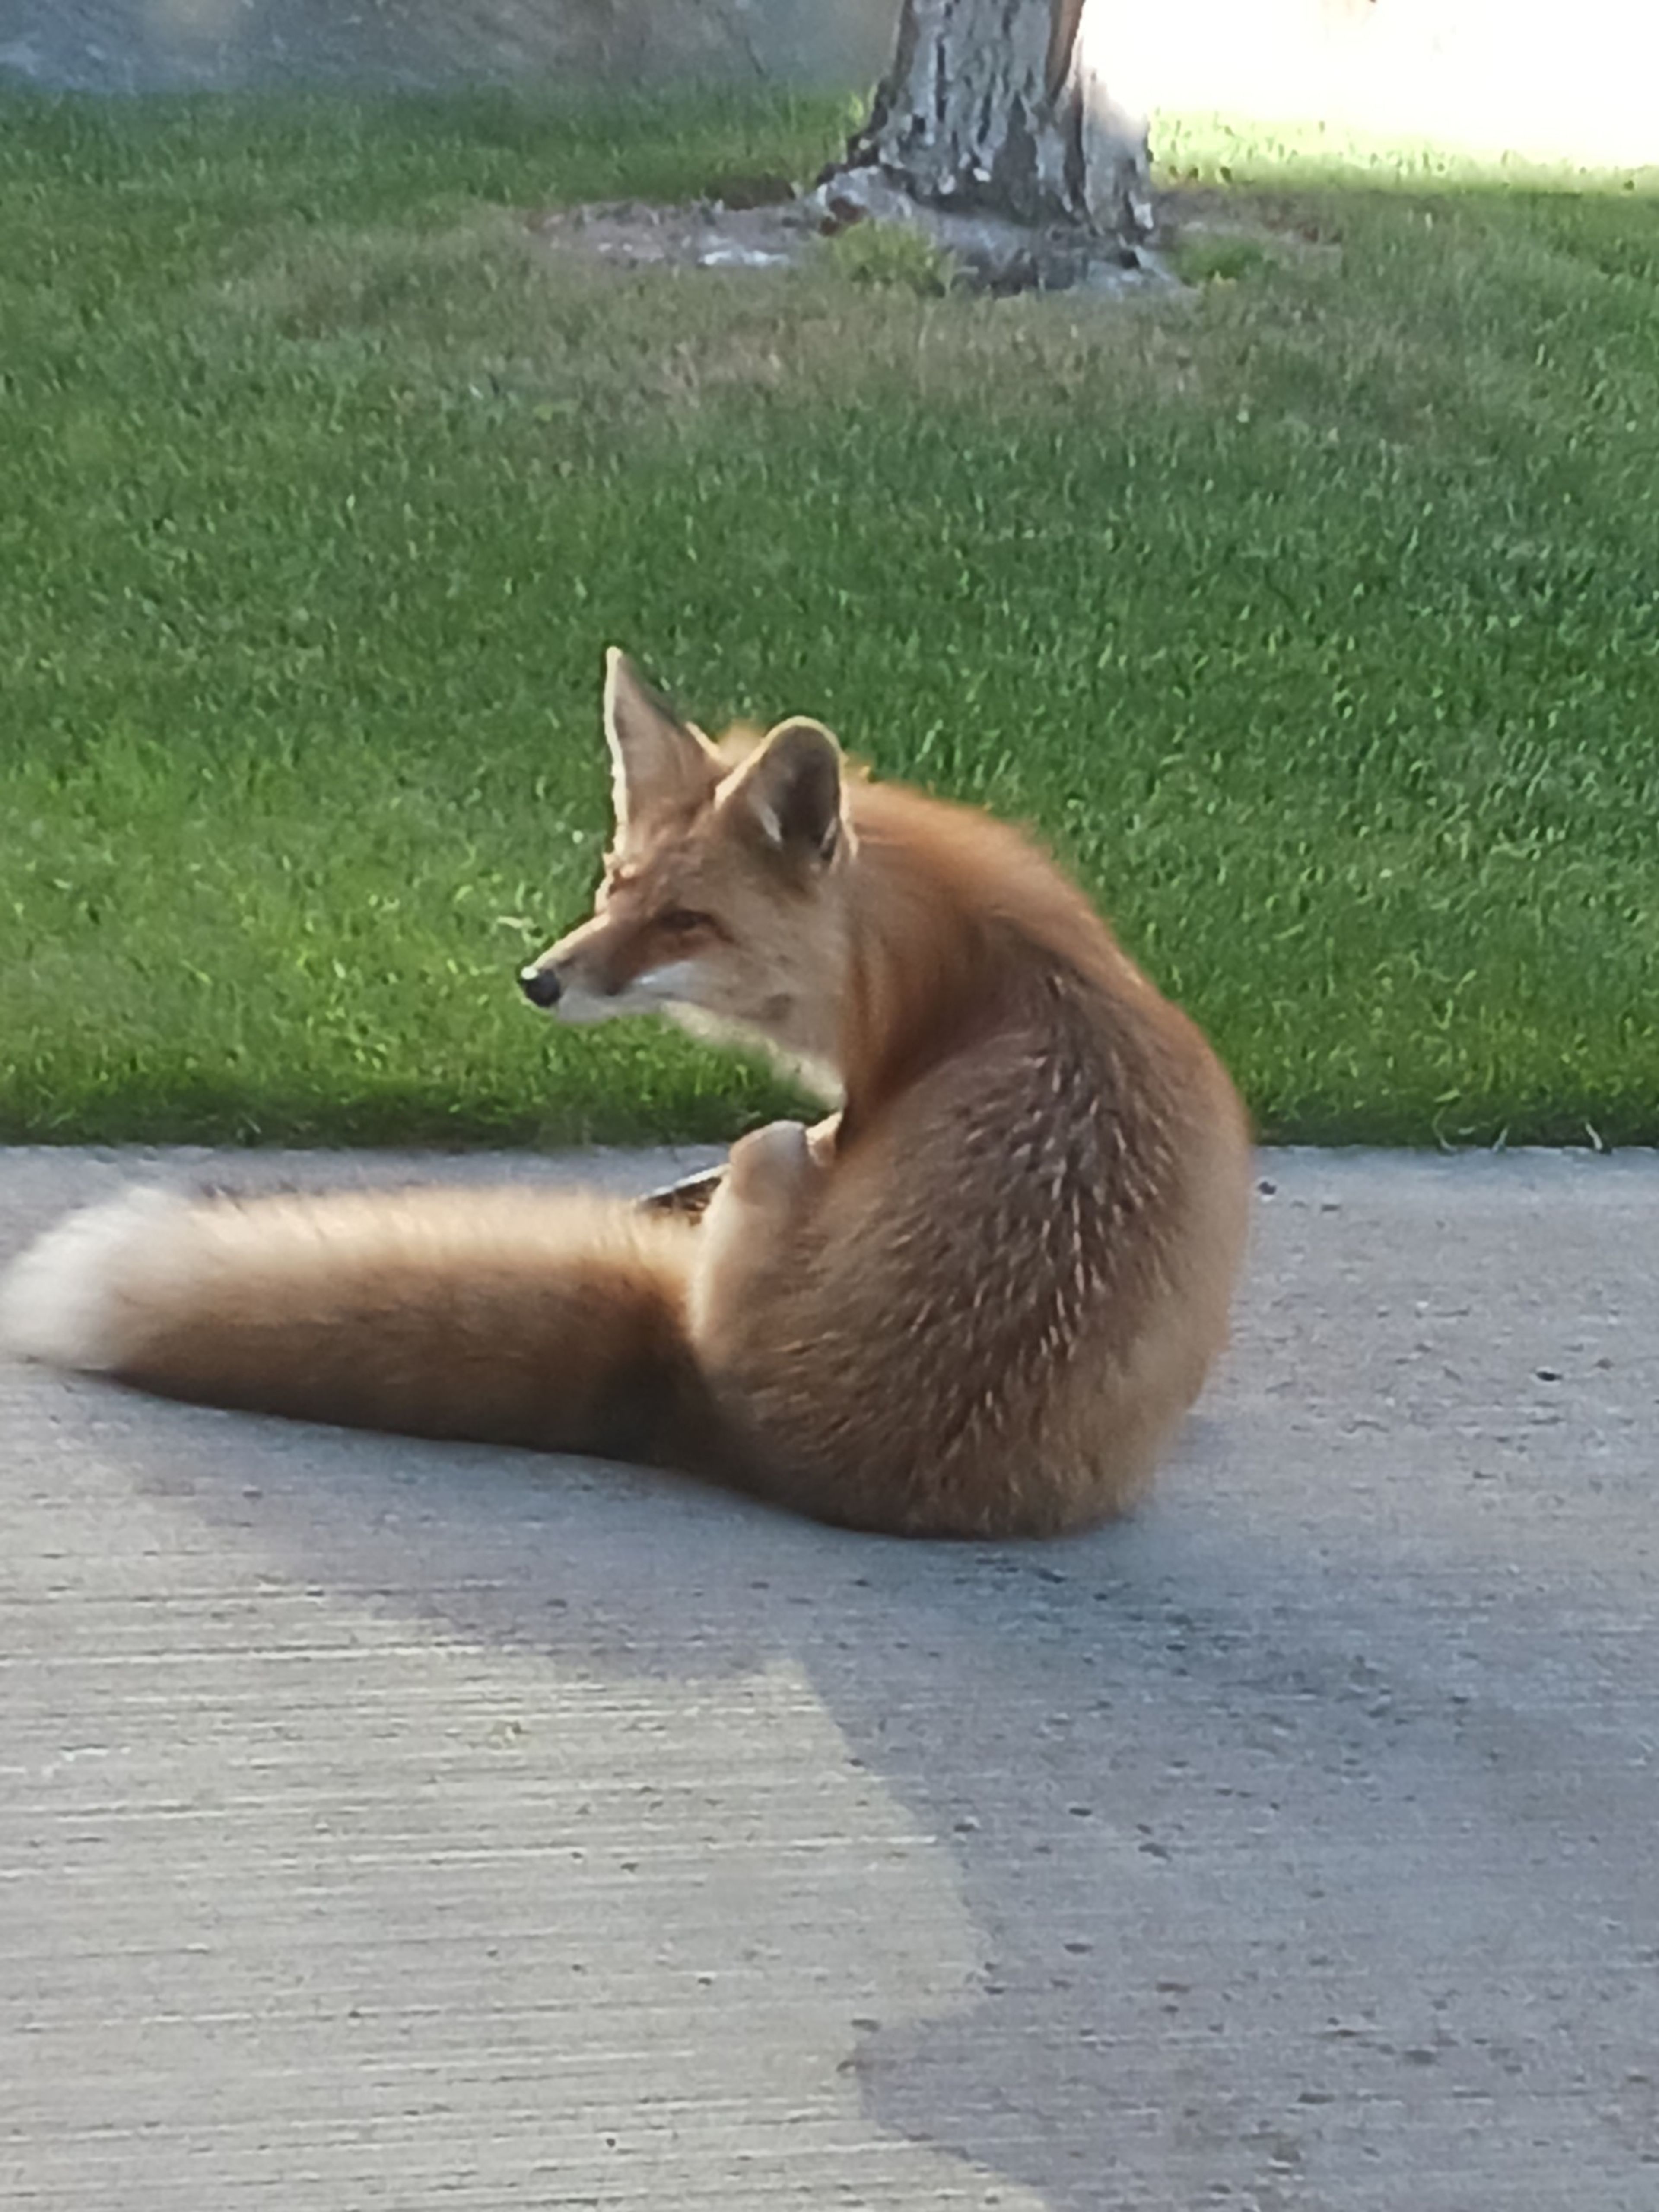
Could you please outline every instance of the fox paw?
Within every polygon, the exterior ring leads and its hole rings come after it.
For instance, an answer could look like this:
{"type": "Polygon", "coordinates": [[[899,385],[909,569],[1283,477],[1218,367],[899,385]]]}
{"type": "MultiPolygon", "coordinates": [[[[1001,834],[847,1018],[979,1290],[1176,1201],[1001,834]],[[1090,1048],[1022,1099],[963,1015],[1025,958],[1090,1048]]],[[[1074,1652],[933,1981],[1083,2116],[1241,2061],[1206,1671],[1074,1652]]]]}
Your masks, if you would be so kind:
{"type": "Polygon", "coordinates": [[[805,1127],[798,1121],[785,1120],[772,1123],[740,1139],[731,1150],[726,1188],[736,1201],[769,1208],[785,1204],[798,1193],[815,1165],[805,1127]]]}

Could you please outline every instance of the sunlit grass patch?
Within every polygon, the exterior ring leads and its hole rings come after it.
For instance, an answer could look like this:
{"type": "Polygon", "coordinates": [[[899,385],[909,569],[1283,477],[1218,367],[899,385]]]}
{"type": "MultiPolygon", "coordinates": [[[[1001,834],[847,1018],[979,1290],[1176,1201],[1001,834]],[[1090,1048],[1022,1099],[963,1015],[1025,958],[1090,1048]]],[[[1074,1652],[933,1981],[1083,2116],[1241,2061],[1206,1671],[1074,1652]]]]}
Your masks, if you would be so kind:
{"type": "Polygon", "coordinates": [[[784,1103],[774,1079],[648,1028],[567,1034],[519,1004],[513,969],[586,903],[605,819],[596,692],[601,647],[625,642],[702,718],[817,712],[877,765],[1029,820],[1075,865],[1148,965],[1214,1030],[1271,1134],[1411,1140],[1657,1138],[1659,500],[1659,203],[1641,180],[1589,192],[1510,188],[1415,165],[1316,161],[1276,142],[1165,135],[1182,292],[1120,304],[1064,296],[994,301],[852,281],[830,260],[789,276],[604,270],[551,251],[532,218],[560,199],[689,196],[738,167],[811,175],[845,120],[834,106],[658,102],[585,115],[493,100],[295,106],[10,105],[0,137],[0,1131],[10,1136],[554,1139],[718,1134],[784,1103]]]}

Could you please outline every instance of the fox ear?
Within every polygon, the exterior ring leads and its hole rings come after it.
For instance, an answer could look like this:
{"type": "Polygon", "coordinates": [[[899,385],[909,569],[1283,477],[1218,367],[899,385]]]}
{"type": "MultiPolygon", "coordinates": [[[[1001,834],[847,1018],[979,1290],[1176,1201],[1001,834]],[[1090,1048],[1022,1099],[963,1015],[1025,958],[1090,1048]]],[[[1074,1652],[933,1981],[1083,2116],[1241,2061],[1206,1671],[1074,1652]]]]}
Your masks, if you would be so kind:
{"type": "Polygon", "coordinates": [[[819,723],[798,717],[777,726],[730,779],[729,803],[742,807],[758,827],[768,845],[790,857],[821,866],[833,856],[843,834],[842,754],[834,736],[819,723]]]}
{"type": "Polygon", "coordinates": [[[693,808],[712,793],[722,770],[716,755],[699,732],[680,720],[668,702],[645,682],[632,662],[617,648],[607,652],[604,708],[605,730],[612,763],[614,812],[619,834],[648,817],[693,808]]]}

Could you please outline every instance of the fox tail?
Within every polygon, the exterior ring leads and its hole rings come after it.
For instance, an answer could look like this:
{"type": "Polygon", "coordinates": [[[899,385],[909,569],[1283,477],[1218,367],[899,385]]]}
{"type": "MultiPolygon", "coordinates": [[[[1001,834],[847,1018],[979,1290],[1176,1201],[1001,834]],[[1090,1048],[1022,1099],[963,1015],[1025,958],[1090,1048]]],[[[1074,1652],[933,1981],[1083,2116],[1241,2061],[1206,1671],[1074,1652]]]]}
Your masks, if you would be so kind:
{"type": "Polygon", "coordinates": [[[590,1194],[449,1188],[197,1200],[142,1188],[66,1218],[26,1252],[0,1284],[0,1341],[21,1354],[69,1369],[103,1373],[161,1395],[230,1407],[413,1435],[584,1452],[711,1472],[725,1455],[685,1321],[693,1224],[590,1194]]]}

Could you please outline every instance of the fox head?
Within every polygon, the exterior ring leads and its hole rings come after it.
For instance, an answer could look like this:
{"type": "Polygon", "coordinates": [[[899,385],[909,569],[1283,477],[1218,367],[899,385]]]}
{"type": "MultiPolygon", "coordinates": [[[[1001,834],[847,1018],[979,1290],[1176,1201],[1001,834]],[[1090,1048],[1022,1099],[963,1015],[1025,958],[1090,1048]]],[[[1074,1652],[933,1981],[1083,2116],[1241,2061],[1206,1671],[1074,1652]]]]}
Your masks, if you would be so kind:
{"type": "Polygon", "coordinates": [[[592,917],[566,934],[521,972],[520,985],[531,1002],[575,1022],[647,1011],[687,1017],[691,1026],[733,1026],[755,1033],[787,1054],[834,1066],[837,1012],[847,963],[846,899],[854,839],[847,816],[842,755],[834,738],[817,722],[796,718],[778,725],[756,744],[714,745],[650,689],[622,653],[608,653],[604,721],[612,763],[615,830],[592,917]]]}

